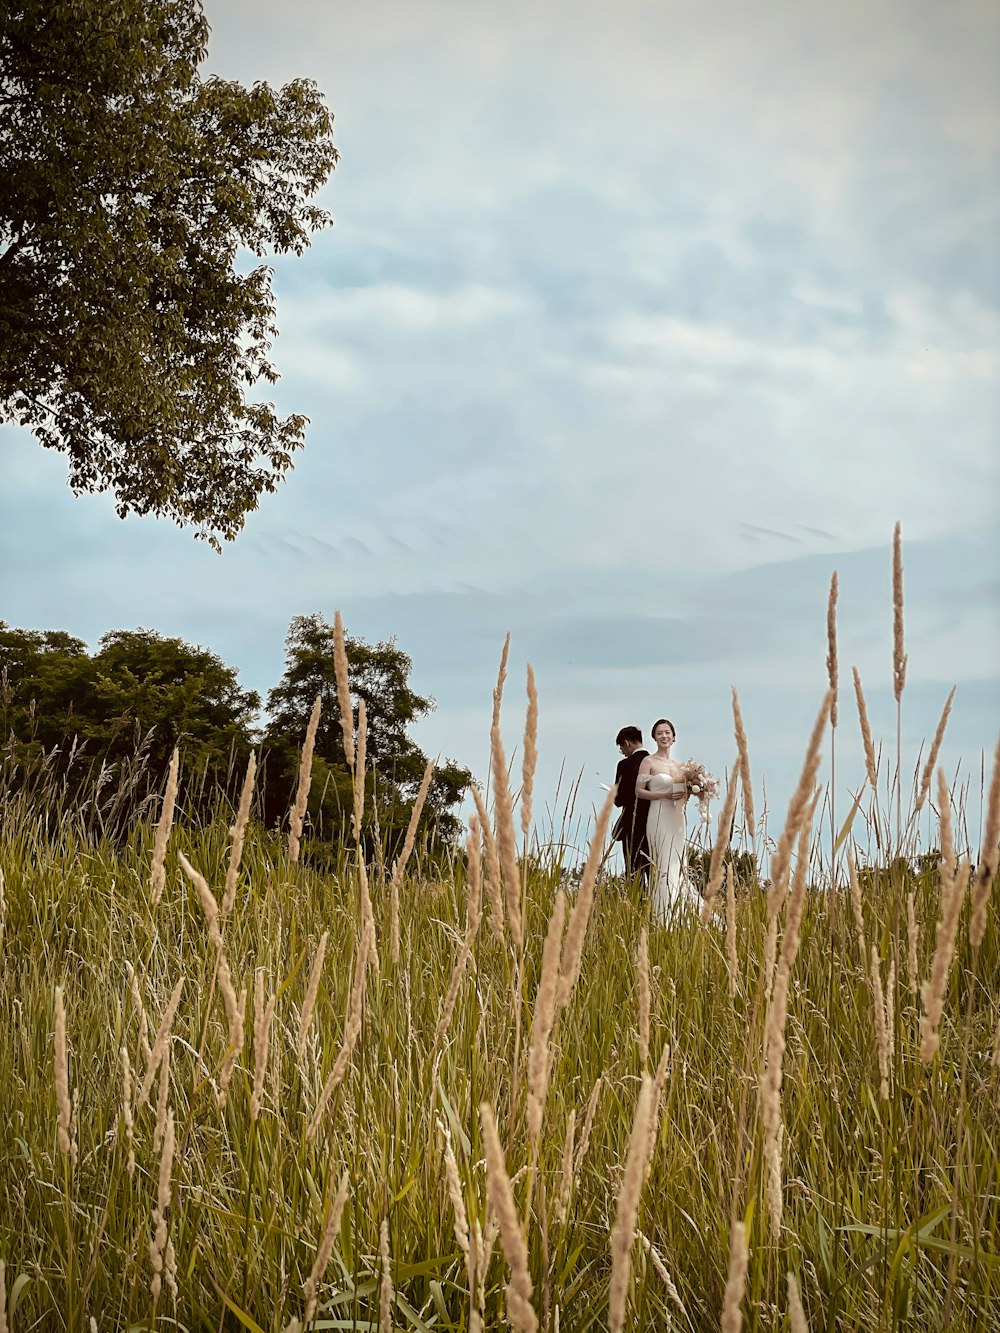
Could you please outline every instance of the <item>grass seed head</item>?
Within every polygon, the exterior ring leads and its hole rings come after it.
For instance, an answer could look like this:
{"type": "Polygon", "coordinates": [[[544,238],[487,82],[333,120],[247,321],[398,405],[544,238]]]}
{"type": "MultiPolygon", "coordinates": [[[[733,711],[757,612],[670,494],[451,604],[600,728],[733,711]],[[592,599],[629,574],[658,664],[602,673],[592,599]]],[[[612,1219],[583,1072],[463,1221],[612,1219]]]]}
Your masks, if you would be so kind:
{"type": "Polygon", "coordinates": [[[837,570],[831,576],[827,613],[827,630],[828,648],[826,661],[831,699],[830,704],[830,722],[835,729],[838,721],[838,691],[839,677],[837,647],[837,632],[836,611],[839,587],[837,570]]]}
{"type": "Polygon", "coordinates": [[[893,588],[893,684],[895,700],[899,703],[905,686],[907,661],[907,656],[904,650],[904,607],[901,532],[901,524],[897,522],[894,529],[892,582],[893,588]]]}
{"type": "Polygon", "coordinates": [[[172,824],[178,787],[179,749],[175,747],[170,761],[163,803],[154,841],[150,880],[151,900],[154,907],[158,904],[165,886],[165,855],[172,824]]]}
{"type": "Polygon", "coordinates": [[[533,667],[528,663],[526,670],[527,707],[523,747],[521,799],[521,825],[524,838],[528,837],[531,823],[534,780],[537,765],[538,697],[533,667]]]}
{"type": "Polygon", "coordinates": [[[353,769],[355,762],[353,713],[350,692],[348,666],[343,621],[339,608],[335,611],[334,626],[334,658],[338,700],[345,757],[348,767],[353,769]]]}
{"type": "Polygon", "coordinates": [[[257,763],[256,754],[251,751],[242,787],[235,821],[230,831],[231,849],[225,884],[223,901],[221,910],[224,917],[234,907],[237,884],[237,878],[243,851],[246,830],[249,820],[257,763]]]}
{"type": "Polygon", "coordinates": [[[972,894],[972,910],[970,922],[970,942],[976,951],[980,948],[986,930],[987,907],[1000,860],[1000,739],[998,739],[994,757],[991,781],[988,796],[982,846],[976,871],[972,894]]]}
{"type": "Polygon", "coordinates": [[[70,1132],[72,1111],[69,1092],[66,1019],[63,990],[62,986],[56,986],[54,996],[55,1020],[54,1049],[54,1077],[57,1106],[57,1129],[59,1150],[67,1157],[71,1151],[71,1143],[70,1132]]]}

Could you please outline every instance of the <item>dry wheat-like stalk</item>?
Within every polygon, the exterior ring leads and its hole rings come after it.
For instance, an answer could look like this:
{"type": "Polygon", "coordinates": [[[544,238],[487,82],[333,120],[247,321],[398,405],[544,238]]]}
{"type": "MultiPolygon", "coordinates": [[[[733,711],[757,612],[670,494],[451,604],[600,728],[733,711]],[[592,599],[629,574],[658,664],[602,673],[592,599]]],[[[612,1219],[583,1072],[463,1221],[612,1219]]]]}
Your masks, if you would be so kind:
{"type": "Polygon", "coordinates": [[[493,693],[493,708],[491,722],[491,729],[497,725],[499,721],[504,686],[506,678],[511,636],[509,630],[505,636],[499,665],[497,683],[493,693]]]}
{"type": "Polygon", "coordinates": [[[969,931],[970,941],[974,949],[978,951],[985,933],[987,914],[987,906],[1000,860],[1000,738],[995,751],[981,850],[972,891],[972,908],[969,931]]]}
{"type": "Polygon", "coordinates": [[[576,1110],[572,1107],[568,1117],[560,1169],[560,1185],[555,1208],[555,1219],[558,1225],[564,1226],[567,1216],[573,1179],[573,1160],[575,1141],[576,1110]]]}
{"type": "Polygon", "coordinates": [[[466,872],[467,891],[466,896],[466,939],[472,943],[478,935],[482,916],[482,864],[481,853],[482,849],[480,823],[477,815],[473,814],[469,821],[469,835],[467,841],[466,872]]]}
{"type": "Polygon", "coordinates": [[[143,1002],[137,976],[131,962],[127,960],[125,965],[130,984],[131,992],[138,1017],[140,1049],[147,1064],[151,1056],[151,1050],[149,1042],[149,1034],[147,1014],[143,1002]]]}
{"type": "Polygon", "coordinates": [[[895,1030],[895,997],[897,986],[897,976],[896,961],[894,956],[890,956],[884,999],[885,1007],[886,1028],[889,1047],[889,1062],[891,1067],[893,1035],[895,1030]]]}
{"type": "Polygon", "coordinates": [[[288,858],[293,863],[299,862],[300,842],[312,777],[312,761],[322,702],[321,694],[317,694],[311,713],[301,753],[296,797],[289,815],[288,858]]]}
{"type": "Polygon", "coordinates": [[[776,1239],[780,1233],[782,1203],[781,1198],[781,1093],[785,1039],[791,973],[798,951],[807,880],[809,843],[816,802],[814,798],[808,810],[799,835],[797,866],[789,899],[780,957],[778,961],[766,1024],[764,1068],[761,1083],[761,1094],[765,1157],[770,1169],[769,1190],[772,1231],[776,1239]]]}
{"type": "Polygon", "coordinates": [[[363,928],[368,938],[368,960],[376,975],[380,969],[380,960],[377,944],[375,920],[366,863],[363,856],[359,851],[357,867],[359,886],[360,915],[363,928]]]}
{"type": "Polygon", "coordinates": [[[225,917],[234,907],[237,884],[237,878],[243,850],[246,830],[249,820],[257,763],[256,754],[252,752],[249,758],[247,768],[242,787],[235,821],[230,831],[231,849],[227,871],[221,912],[225,917]]]}
{"type": "Polygon", "coordinates": [[[438,1025],[438,1037],[443,1036],[449,1029],[460,987],[477,938],[481,919],[480,894],[480,856],[478,819],[473,815],[470,821],[470,833],[467,843],[467,874],[468,884],[466,908],[466,931],[456,961],[438,1025]]]}
{"type": "Polygon", "coordinates": [[[169,1039],[164,1048],[159,1067],[159,1082],[155,1122],[152,1146],[154,1155],[161,1150],[165,1130],[169,1096],[170,1074],[170,1053],[171,1049],[169,1039]]]}
{"type": "Polygon", "coordinates": [[[828,646],[826,662],[831,699],[830,706],[830,720],[832,727],[836,728],[838,721],[838,694],[839,676],[837,646],[837,630],[836,611],[839,589],[838,572],[834,571],[831,578],[827,612],[827,632],[828,646]]]}
{"type": "Polygon", "coordinates": [[[939,769],[937,787],[940,850],[941,854],[941,872],[942,898],[947,897],[954,876],[957,860],[953,838],[951,812],[951,796],[943,769],[939,769]]]}
{"type": "Polygon", "coordinates": [[[773,913],[769,910],[762,957],[762,972],[764,984],[764,996],[765,1002],[770,1002],[773,984],[777,949],[779,903],[773,913]]]}
{"type": "Polygon", "coordinates": [[[298,1056],[300,1060],[304,1052],[318,993],[324,962],[329,931],[323,931],[315,957],[312,965],[300,1017],[296,1046],[298,1056]]]}
{"type": "Polygon", "coordinates": [[[876,1045],[880,1077],[880,1097],[887,1102],[890,1096],[890,1036],[887,1023],[885,1004],[885,993],[882,985],[878,947],[873,943],[871,947],[870,971],[872,988],[876,1045]]]}
{"type": "Polygon", "coordinates": [[[946,891],[944,866],[942,869],[942,890],[941,913],[936,932],[934,953],[927,981],[922,984],[921,991],[924,1011],[920,1021],[921,1036],[920,1057],[922,1062],[929,1063],[940,1045],[939,1026],[943,1012],[945,995],[953,957],[958,924],[971,872],[970,864],[966,858],[950,878],[951,882],[946,891]]]}
{"type": "Polygon", "coordinates": [[[490,910],[489,915],[489,923],[491,931],[498,942],[502,943],[504,939],[504,914],[501,871],[498,850],[491,831],[490,822],[483,798],[477,786],[473,784],[471,789],[479,820],[485,849],[485,866],[484,887],[490,910]]]}
{"type": "Polygon", "coordinates": [[[721,1333],[740,1333],[742,1322],[741,1308],[748,1265],[748,1253],[746,1229],[744,1222],[738,1221],[733,1224],[731,1232],[729,1263],[720,1324],[721,1333]]]}
{"type": "Polygon", "coordinates": [[[653,1095],[652,1079],[644,1074],[636,1105],[622,1184],[618,1196],[616,1218],[610,1237],[612,1264],[609,1292],[608,1315],[609,1333],[620,1333],[624,1325],[631,1269],[631,1251],[635,1238],[639,1204],[645,1179],[653,1095]]]}
{"type": "Polygon", "coordinates": [[[6,1265],[4,1260],[0,1257],[0,1333],[9,1333],[9,1329],[7,1315],[6,1265]]]}
{"type": "Polygon", "coordinates": [[[543,947],[540,978],[538,986],[532,1023],[528,1060],[528,1080],[527,1121],[533,1157],[538,1148],[548,1087],[550,1064],[549,1042],[557,1010],[560,956],[565,915],[565,894],[561,889],[557,891],[543,947]]]}
{"type": "Polygon", "coordinates": [[[588,1100],[578,1147],[577,1146],[574,1164],[574,1176],[578,1176],[589,1147],[590,1138],[601,1088],[603,1084],[603,1075],[599,1075],[595,1082],[588,1100]]]}
{"type": "Polygon", "coordinates": [[[919,969],[918,956],[920,932],[915,913],[915,903],[913,891],[908,891],[906,903],[907,911],[907,972],[910,988],[914,995],[918,994],[919,978],[919,969]]]}
{"type": "Polygon", "coordinates": [[[901,524],[897,521],[894,528],[892,584],[893,588],[893,684],[895,701],[900,702],[905,685],[907,661],[907,656],[904,650],[904,607],[901,532],[901,524]]]}
{"type": "Polygon", "coordinates": [[[2,868],[0,868],[0,955],[2,955],[5,932],[6,920],[6,911],[5,882],[2,868]]]}
{"type": "Polygon", "coordinates": [[[726,954],[730,996],[735,999],[739,991],[740,967],[737,946],[737,923],[735,885],[735,873],[730,873],[726,880],[726,954]]]}
{"type": "Polygon", "coordinates": [[[348,767],[353,769],[355,762],[353,713],[349,685],[349,674],[343,623],[341,613],[338,608],[335,612],[334,625],[334,657],[337,692],[345,756],[348,767]]]}
{"type": "Polygon", "coordinates": [[[381,1266],[379,1313],[379,1333],[392,1333],[393,1324],[392,1317],[393,1286],[391,1272],[391,1264],[389,1246],[389,1232],[388,1219],[383,1217],[380,1227],[380,1245],[379,1249],[381,1266]]]}
{"type": "Polygon", "coordinates": [[[810,1333],[796,1278],[789,1272],[787,1276],[787,1285],[790,1327],[791,1333],[810,1333]]]}
{"type": "Polygon", "coordinates": [[[636,1233],[639,1240],[649,1256],[655,1270],[663,1282],[667,1295],[677,1306],[682,1313],[686,1313],[682,1300],[662,1257],[645,1234],[641,1230],[636,1233]]]}
{"type": "Polygon", "coordinates": [[[54,995],[55,1020],[54,1043],[54,1077],[57,1105],[58,1148],[67,1157],[71,1151],[70,1127],[71,1123],[71,1108],[68,1077],[68,1064],[65,1009],[63,987],[56,985],[54,995]]]}
{"type": "Polygon", "coordinates": [[[866,702],[859,673],[856,667],[852,667],[859,722],[862,738],[868,779],[873,791],[876,792],[878,787],[877,758],[871,731],[866,702]]]}
{"type": "Polygon", "coordinates": [[[670,1042],[666,1042],[662,1049],[653,1080],[653,1090],[652,1109],[650,1119],[645,1171],[647,1178],[651,1169],[659,1134],[661,1105],[670,1060],[671,1050],[670,1042]]]}
{"type": "Polygon", "coordinates": [[[431,783],[435,767],[435,760],[428,760],[411,813],[401,853],[394,864],[390,882],[390,917],[391,951],[393,964],[397,965],[399,961],[399,889],[403,874],[414,846],[419,822],[431,783]]]}
{"type": "Polygon", "coordinates": [[[155,835],[150,878],[151,901],[154,908],[158,903],[165,886],[165,855],[172,824],[178,787],[179,749],[175,747],[171,756],[162,808],[155,835]]]}
{"type": "Polygon", "coordinates": [[[173,1023],[179,1004],[185,978],[181,976],[177,981],[169,998],[151,1048],[145,1072],[136,1101],[136,1113],[140,1112],[146,1104],[155,1076],[165,1056],[173,1023]]]}
{"type": "MultiPolygon", "coordinates": [[[[217,1099],[220,1111],[224,1109],[228,1095],[228,1088],[238,1060],[243,1048],[245,1037],[245,1019],[247,996],[247,989],[243,985],[237,997],[230,978],[230,993],[226,1001],[227,1009],[231,1007],[230,1027],[227,1051],[220,1069],[218,1094],[217,1099]]],[[[221,991],[226,994],[222,981],[222,971],[220,966],[219,978],[221,991]]]]}
{"type": "MultiPolygon", "coordinates": [[[[164,1257],[164,1276],[169,1291],[170,1291],[173,1305],[176,1310],[178,1296],[177,1277],[177,1266],[176,1255],[172,1240],[168,1234],[164,1257]]],[[[96,1333],[96,1326],[91,1333],[96,1333]]]]}
{"type": "Polygon", "coordinates": [[[862,962],[867,961],[868,954],[865,931],[861,888],[853,852],[849,846],[847,854],[851,900],[860,954],[862,962]]]}
{"type": "Polygon", "coordinates": [[[559,1006],[560,1010],[566,1007],[579,976],[588,926],[592,908],[598,870],[604,853],[606,834],[616,792],[613,786],[598,814],[584,870],[565,934],[560,969],[559,1006]]]}
{"type": "Polygon", "coordinates": [[[270,1034],[278,994],[273,993],[265,1003],[264,994],[264,968],[257,968],[255,974],[254,1005],[254,1078],[250,1106],[250,1122],[256,1121],[259,1116],[268,1061],[270,1034]]]}
{"type": "Polygon", "coordinates": [[[1000,1068],[1000,1017],[999,1015],[994,1035],[991,1059],[991,1068],[995,1070],[1000,1068]]]}
{"type": "Polygon", "coordinates": [[[768,895],[769,912],[776,913],[784,899],[792,851],[804,817],[812,799],[820,762],[822,741],[830,706],[831,693],[827,691],[813,726],[798,784],[790,800],[784,828],[770,863],[771,890],[768,895]]]}
{"type": "Polygon", "coordinates": [[[490,1204],[497,1221],[503,1249],[510,1271],[510,1279],[506,1285],[507,1313],[512,1326],[523,1333],[536,1333],[538,1322],[532,1303],[532,1288],[525,1237],[517,1212],[511,1181],[509,1177],[492,1107],[487,1103],[481,1103],[480,1110],[487,1175],[487,1191],[490,1204]]]}
{"type": "Polygon", "coordinates": [[[150,1259],[153,1272],[150,1289],[155,1308],[162,1288],[162,1277],[164,1270],[164,1259],[168,1241],[167,1216],[171,1198],[171,1179],[175,1142],[174,1116],[172,1110],[167,1110],[162,1140],[162,1148],[158,1178],[157,1200],[152,1217],[153,1234],[149,1246],[150,1259]]]}
{"type": "Polygon", "coordinates": [[[354,979],[348,1005],[343,1042],[332,1069],[323,1086],[312,1117],[307,1128],[307,1140],[311,1142],[317,1132],[330,1097],[343,1078],[348,1066],[362,1026],[369,943],[369,937],[362,927],[358,942],[354,979]]]}
{"type": "Polygon", "coordinates": [[[246,995],[245,988],[237,995],[228,962],[225,945],[220,926],[220,908],[204,877],[192,866],[182,852],[177,855],[183,871],[196,890],[205,916],[210,939],[216,949],[218,981],[229,1021],[229,1040],[227,1052],[220,1070],[218,1100],[219,1110],[224,1109],[228,1093],[228,1087],[243,1045],[245,1034],[245,1013],[246,995]]]}
{"type": "Polygon", "coordinates": [[[745,825],[753,838],[755,826],[755,815],[747,739],[740,705],[736,689],[732,686],[732,707],[734,722],[734,731],[739,759],[739,769],[743,802],[745,825]]]}
{"type": "Polygon", "coordinates": [[[701,910],[701,923],[707,923],[714,913],[717,896],[723,880],[726,854],[729,848],[731,831],[736,802],[737,783],[739,772],[739,759],[729,775],[724,803],[720,813],[716,837],[711,854],[707,888],[701,910]]]}
{"type": "Polygon", "coordinates": [[[523,836],[527,839],[531,822],[534,781],[537,764],[537,742],[539,707],[534,671],[530,663],[526,668],[527,707],[523,747],[521,800],[521,824],[523,836]]]}
{"type": "Polygon", "coordinates": [[[939,751],[941,746],[957,687],[952,687],[946,701],[935,732],[926,763],[922,773],[914,808],[914,813],[920,812],[928,794],[939,751]]]}
{"type": "Polygon", "coordinates": [[[132,1100],[133,1088],[131,1066],[127,1048],[123,1043],[121,1050],[123,1081],[122,1087],[123,1097],[123,1121],[125,1128],[127,1151],[127,1169],[130,1176],[134,1176],[136,1162],[134,1146],[134,1122],[132,1100]]]}
{"type": "Polygon", "coordinates": [[[516,836],[506,760],[498,721],[491,731],[491,768],[494,793],[494,808],[496,824],[496,839],[503,880],[508,928],[517,954],[523,953],[524,941],[522,915],[520,871],[517,858],[516,836]]]}
{"type": "Polygon", "coordinates": [[[304,1321],[307,1326],[315,1315],[318,1302],[317,1292],[318,1286],[324,1275],[329,1262],[340,1227],[341,1219],[349,1191],[349,1174],[345,1171],[341,1177],[336,1193],[329,1205],[324,1229],[311,1270],[303,1286],[303,1294],[306,1303],[304,1321]]]}
{"type": "Polygon", "coordinates": [[[493,693],[493,706],[490,736],[491,747],[490,751],[491,773],[494,791],[494,809],[498,857],[501,868],[508,922],[511,938],[517,952],[522,954],[524,945],[521,897],[520,873],[517,862],[516,838],[507,764],[500,731],[500,717],[511,635],[508,631],[504,641],[496,686],[493,693]]]}
{"type": "Polygon", "coordinates": [[[353,797],[354,801],[353,826],[355,840],[360,845],[362,833],[365,798],[365,784],[367,760],[367,713],[364,698],[359,698],[358,709],[356,754],[353,778],[353,797]]]}
{"type": "MultiPolygon", "coordinates": [[[[447,1123],[438,1118],[437,1124],[444,1140],[444,1156],[449,1197],[452,1204],[456,1239],[468,1266],[471,1255],[470,1236],[467,1211],[450,1129],[447,1123]]],[[[470,1273],[470,1295],[474,1284],[474,1264],[470,1273]]]]}
{"type": "Polygon", "coordinates": [[[768,1217],[772,1237],[776,1244],[780,1239],[783,1220],[783,1165],[784,1123],[779,1121],[776,1132],[771,1140],[766,1141],[764,1154],[767,1173],[768,1217]]]}
{"type": "Polygon", "coordinates": [[[651,991],[648,940],[648,928],[644,925],[641,930],[637,948],[636,961],[638,1025],[639,1052],[643,1068],[647,1067],[649,1056],[651,1001],[651,991]]]}

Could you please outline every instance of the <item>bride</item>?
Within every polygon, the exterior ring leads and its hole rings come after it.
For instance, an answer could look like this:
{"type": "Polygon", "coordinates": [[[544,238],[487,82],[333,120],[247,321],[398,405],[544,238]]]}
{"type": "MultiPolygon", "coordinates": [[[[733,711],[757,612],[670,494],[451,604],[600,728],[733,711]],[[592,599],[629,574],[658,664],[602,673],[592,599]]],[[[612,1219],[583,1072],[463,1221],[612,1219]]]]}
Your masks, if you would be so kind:
{"type": "Polygon", "coordinates": [[[669,921],[683,908],[694,906],[697,896],[686,875],[685,854],[685,805],[688,795],[681,764],[669,757],[676,736],[675,729],[669,720],[661,718],[653,725],[652,734],[657,750],[642,761],[636,780],[636,797],[651,802],[646,829],[651,865],[651,890],[654,913],[661,921],[669,921]]]}

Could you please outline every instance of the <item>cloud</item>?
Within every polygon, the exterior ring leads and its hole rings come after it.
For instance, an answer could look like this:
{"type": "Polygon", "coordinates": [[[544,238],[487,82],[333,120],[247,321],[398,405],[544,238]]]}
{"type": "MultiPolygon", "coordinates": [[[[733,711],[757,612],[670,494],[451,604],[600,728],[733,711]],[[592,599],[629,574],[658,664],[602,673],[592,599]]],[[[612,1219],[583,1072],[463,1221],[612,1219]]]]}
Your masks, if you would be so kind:
{"type": "Polygon", "coordinates": [[[109,497],[70,499],[62,460],[9,432],[0,455],[0,547],[7,619],[91,632],[143,620],[210,643],[263,690],[276,680],[290,615],[342,606],[353,633],[398,639],[415,660],[415,687],[439,697],[423,743],[480,763],[502,632],[512,628],[519,666],[532,659],[544,684],[543,739],[552,759],[606,774],[607,738],[626,720],[676,706],[686,739],[719,766],[730,760],[729,684],[739,683],[756,748],[776,794],[793,773],[824,677],[826,589],[832,567],[840,569],[843,674],[856,661],[881,711],[887,658],[886,557],[893,521],[905,524],[911,672],[907,707],[914,734],[933,728],[945,681],[961,680],[955,736],[994,725],[981,682],[994,678],[997,655],[996,518],[1000,290],[995,238],[1000,212],[1000,109],[992,65],[1000,21],[991,6],[895,0],[820,6],[645,1],[493,7],[442,0],[319,9],[308,1],[212,0],[213,60],[221,73],[276,81],[312,73],[329,92],[344,158],[324,196],[337,219],[304,259],[276,259],[278,406],[312,419],[294,471],[221,559],[152,519],[118,524],[109,497]]]}

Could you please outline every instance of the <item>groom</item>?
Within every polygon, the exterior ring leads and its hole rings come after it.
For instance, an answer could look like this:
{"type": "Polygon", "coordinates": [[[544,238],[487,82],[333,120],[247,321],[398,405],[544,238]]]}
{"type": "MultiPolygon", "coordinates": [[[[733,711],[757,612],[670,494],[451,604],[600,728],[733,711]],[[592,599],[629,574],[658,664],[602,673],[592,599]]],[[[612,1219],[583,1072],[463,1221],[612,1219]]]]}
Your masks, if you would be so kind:
{"type": "Polygon", "coordinates": [[[648,877],[649,861],[645,827],[650,803],[645,800],[637,801],[635,793],[636,780],[641,763],[648,753],[642,746],[642,734],[638,727],[628,726],[621,729],[616,738],[616,744],[624,756],[617,766],[615,804],[623,809],[617,820],[613,832],[613,838],[621,843],[629,875],[641,874],[644,880],[648,877]]]}

